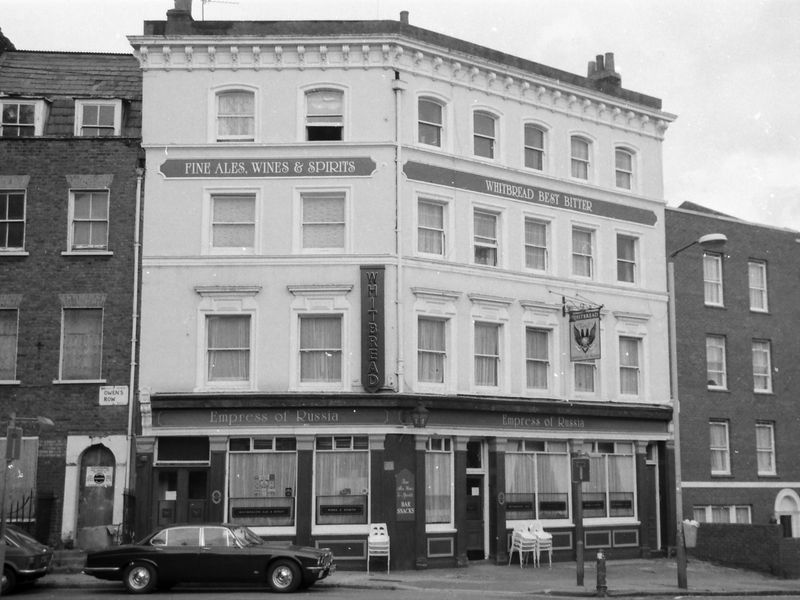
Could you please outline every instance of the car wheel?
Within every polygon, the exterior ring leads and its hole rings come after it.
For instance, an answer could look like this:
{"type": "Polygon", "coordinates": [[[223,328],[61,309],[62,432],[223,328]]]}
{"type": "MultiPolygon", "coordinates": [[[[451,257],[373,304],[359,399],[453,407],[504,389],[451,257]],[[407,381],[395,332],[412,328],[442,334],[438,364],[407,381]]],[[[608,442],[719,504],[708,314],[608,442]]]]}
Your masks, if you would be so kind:
{"type": "Polygon", "coordinates": [[[10,593],[16,586],[16,575],[12,568],[4,567],[2,578],[2,584],[0,587],[0,595],[5,595],[10,593]]]}
{"type": "Polygon", "coordinates": [[[123,579],[126,589],[132,593],[149,593],[156,589],[157,583],[157,574],[154,566],[150,564],[142,562],[137,562],[127,567],[124,572],[123,579]]]}
{"type": "Polygon", "coordinates": [[[268,582],[269,586],[273,592],[293,592],[298,588],[301,582],[301,577],[299,568],[293,561],[286,559],[280,559],[270,565],[268,569],[268,582]]]}

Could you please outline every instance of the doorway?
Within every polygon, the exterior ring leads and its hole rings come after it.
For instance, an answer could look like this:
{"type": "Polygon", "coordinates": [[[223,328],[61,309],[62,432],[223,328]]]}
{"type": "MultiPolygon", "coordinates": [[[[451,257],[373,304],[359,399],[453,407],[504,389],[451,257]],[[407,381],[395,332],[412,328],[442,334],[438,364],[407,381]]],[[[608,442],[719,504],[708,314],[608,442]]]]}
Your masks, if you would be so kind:
{"type": "Polygon", "coordinates": [[[466,533],[467,541],[466,548],[468,560],[483,560],[488,557],[486,552],[488,532],[486,527],[488,507],[486,501],[487,494],[486,487],[486,446],[482,440],[470,440],[467,444],[466,487],[465,491],[466,503],[466,533]]]}
{"type": "Polygon", "coordinates": [[[154,493],[154,506],[156,510],[155,523],[159,526],[165,526],[177,523],[200,523],[207,520],[208,486],[208,468],[191,468],[167,468],[157,469],[154,476],[155,480],[154,493]]]}

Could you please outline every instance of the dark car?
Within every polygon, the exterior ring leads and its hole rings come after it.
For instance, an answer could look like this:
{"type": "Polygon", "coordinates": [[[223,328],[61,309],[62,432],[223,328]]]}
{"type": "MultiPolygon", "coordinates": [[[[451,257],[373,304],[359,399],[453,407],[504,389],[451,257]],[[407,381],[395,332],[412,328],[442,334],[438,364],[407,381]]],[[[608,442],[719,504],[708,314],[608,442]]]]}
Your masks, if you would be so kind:
{"type": "Polygon", "coordinates": [[[277,544],[265,541],[245,526],[233,524],[191,524],[166,527],[151,534],[138,543],[113,547],[88,554],[84,573],[104,580],[122,580],[130,593],[147,593],[157,589],[166,590],[178,583],[266,583],[274,592],[289,592],[308,587],[334,573],[336,567],[330,549],[277,544]]]}
{"type": "Polygon", "coordinates": [[[18,584],[32,582],[46,574],[49,568],[53,553],[51,548],[41,543],[24,531],[7,523],[5,537],[6,550],[0,595],[11,593],[18,584]]]}

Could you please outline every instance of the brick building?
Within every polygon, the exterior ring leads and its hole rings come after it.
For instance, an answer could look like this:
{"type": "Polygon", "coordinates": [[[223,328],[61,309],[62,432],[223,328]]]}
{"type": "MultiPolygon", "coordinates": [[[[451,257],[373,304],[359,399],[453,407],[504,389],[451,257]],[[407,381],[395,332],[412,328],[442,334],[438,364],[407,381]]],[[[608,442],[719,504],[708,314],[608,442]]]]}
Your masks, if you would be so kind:
{"type": "Polygon", "coordinates": [[[38,536],[51,542],[103,543],[107,525],[123,522],[124,491],[128,485],[130,403],[128,390],[135,385],[133,344],[137,293],[135,233],[141,177],[141,74],[135,58],[126,55],[16,51],[0,53],[0,106],[2,110],[0,153],[0,416],[4,429],[13,412],[24,432],[21,458],[15,460],[7,510],[26,500],[37,512],[11,512],[10,519],[37,529],[38,536]],[[55,427],[41,430],[30,419],[40,416],[53,420],[55,427]]]}
{"type": "Polygon", "coordinates": [[[767,524],[773,519],[782,524],[785,536],[800,537],[800,465],[796,459],[799,447],[800,409],[797,404],[800,376],[796,358],[800,355],[800,341],[794,329],[800,318],[797,290],[800,271],[800,232],[746,222],[688,202],[666,212],[666,234],[668,255],[705,234],[720,233],[728,237],[724,247],[705,250],[696,245],[675,256],[678,378],[681,406],[682,491],[684,516],[702,522],[767,524]]]}

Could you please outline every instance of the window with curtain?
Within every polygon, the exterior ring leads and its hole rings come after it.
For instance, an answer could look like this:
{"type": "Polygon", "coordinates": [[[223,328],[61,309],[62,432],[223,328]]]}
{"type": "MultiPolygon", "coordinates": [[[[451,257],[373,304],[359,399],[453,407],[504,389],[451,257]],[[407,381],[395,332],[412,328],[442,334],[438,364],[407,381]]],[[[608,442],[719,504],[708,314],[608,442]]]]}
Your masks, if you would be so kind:
{"type": "Polygon", "coordinates": [[[453,520],[452,515],[452,507],[453,501],[452,496],[453,480],[452,463],[453,459],[452,450],[452,441],[448,438],[430,438],[427,442],[425,458],[425,475],[426,493],[425,500],[426,524],[451,524],[453,520]]]}
{"type": "Polygon", "coordinates": [[[293,526],[295,522],[295,501],[297,481],[297,465],[296,442],[294,438],[253,438],[231,438],[228,471],[229,493],[229,521],[250,526],[293,526]]]}
{"type": "Polygon", "coordinates": [[[212,207],[211,231],[212,248],[226,248],[253,249],[255,244],[255,194],[218,194],[211,197],[212,207]]]}
{"type": "Polygon", "coordinates": [[[639,395],[641,376],[640,364],[641,352],[641,341],[639,338],[627,337],[619,337],[619,344],[620,393],[624,395],[639,395]]]}
{"type": "Polygon", "coordinates": [[[0,190],[0,251],[19,250],[24,250],[26,212],[25,191],[6,191],[0,190]]]}
{"type": "Polygon", "coordinates": [[[528,389],[545,390],[549,388],[550,371],[549,346],[550,334],[549,330],[529,327],[526,330],[526,384],[528,389]]]}
{"type": "Polygon", "coordinates": [[[206,317],[207,349],[207,381],[212,382],[240,382],[249,380],[251,347],[250,340],[251,319],[249,315],[210,315],[206,317]]]}
{"type": "Polygon", "coordinates": [[[338,315],[302,315],[299,322],[300,334],[300,381],[304,383],[317,383],[340,382],[342,378],[342,317],[338,315]]]}
{"type": "Polygon", "coordinates": [[[754,391],[759,392],[768,393],[772,392],[771,365],[771,345],[769,341],[765,340],[753,340],[752,345],[752,359],[753,371],[754,391]]]}
{"type": "Polygon", "coordinates": [[[477,111],[473,115],[473,129],[474,153],[476,156],[488,158],[495,158],[496,134],[496,117],[486,112],[477,111]]]}
{"type": "Polygon", "coordinates": [[[441,203],[421,199],[418,203],[418,252],[428,254],[433,254],[439,256],[444,256],[445,250],[445,206],[441,203]]]}
{"type": "Polygon", "coordinates": [[[592,362],[573,362],[574,386],[576,392],[589,393],[595,393],[595,364],[592,362]]]}
{"type": "Polygon", "coordinates": [[[569,518],[569,499],[570,481],[569,456],[566,442],[554,441],[524,440],[508,440],[505,456],[506,482],[506,519],[511,520],[550,519],[569,518]]]}
{"type": "Polygon", "coordinates": [[[573,136],[571,138],[571,176],[578,179],[589,180],[590,164],[590,142],[584,138],[573,136]]]}
{"type": "Polygon", "coordinates": [[[730,455],[729,442],[728,423],[724,421],[710,421],[709,425],[711,468],[711,475],[730,475],[730,455]]]}
{"type": "Polygon", "coordinates": [[[306,140],[311,141],[343,141],[344,95],[342,91],[331,89],[315,89],[305,93],[306,105],[306,140]]]}
{"type": "Polygon", "coordinates": [[[634,283],[636,279],[636,251],[637,239],[631,236],[619,234],[617,236],[617,280],[623,282],[634,283]]]}
{"type": "Polygon", "coordinates": [[[722,256],[718,254],[705,253],[703,257],[704,297],[706,305],[717,306],[723,306],[722,256]]]}
{"type": "Polygon", "coordinates": [[[12,381],[16,380],[16,369],[18,338],[18,309],[0,309],[0,381],[12,381]]]}
{"type": "Polygon", "coordinates": [[[490,212],[479,210],[475,210],[473,214],[474,230],[474,260],[476,264],[494,266],[498,266],[498,215],[490,212]]]}
{"type": "Polygon", "coordinates": [[[316,439],[315,456],[316,525],[364,524],[368,522],[369,476],[369,441],[367,436],[321,436],[316,439]]]}
{"type": "Polygon", "coordinates": [[[526,268],[542,271],[546,271],[548,267],[548,226],[547,222],[542,221],[530,218],[525,218],[525,264],[526,268]]]}
{"type": "Polygon", "coordinates": [[[31,137],[35,135],[41,135],[41,126],[37,127],[36,119],[37,107],[38,102],[3,101],[0,106],[2,108],[0,120],[0,137],[31,137]]]}
{"type": "Polygon", "coordinates": [[[755,429],[756,437],[757,469],[759,475],[776,475],[774,428],[774,423],[756,423],[755,429]]]}
{"type": "Polygon", "coordinates": [[[72,191],[70,195],[71,203],[71,232],[70,249],[74,251],[95,251],[108,249],[109,205],[109,191],[72,191]]]}
{"type": "Polygon", "coordinates": [[[572,271],[574,275],[591,278],[593,275],[593,241],[594,233],[590,230],[579,228],[573,228],[572,233],[572,271]]]}
{"type": "Polygon", "coordinates": [[[729,505],[725,506],[717,505],[709,505],[705,506],[693,506],[693,519],[700,523],[726,523],[751,524],[751,507],[747,505],[729,505]]]}
{"type": "Polygon", "coordinates": [[[748,261],[748,268],[749,293],[750,301],[750,310],[754,311],[763,312],[768,311],[767,290],[767,266],[765,262],[759,261],[748,261]]]}
{"type": "Polygon", "coordinates": [[[217,107],[217,141],[253,141],[255,125],[255,93],[247,91],[237,90],[221,92],[216,95],[217,107]]]}
{"type": "Polygon", "coordinates": [[[616,187],[624,189],[631,190],[633,186],[633,166],[634,168],[633,154],[630,150],[618,149],[615,152],[615,175],[616,187]]]}
{"type": "Polygon", "coordinates": [[[524,127],[524,163],[526,167],[538,170],[543,170],[545,132],[542,128],[532,124],[526,124],[524,127]]]}
{"type": "Polygon", "coordinates": [[[61,380],[97,380],[101,378],[102,339],[102,332],[103,310],[99,308],[64,308],[62,315],[61,380]]]}
{"type": "Polygon", "coordinates": [[[726,348],[725,337],[711,335],[706,337],[707,380],[707,384],[709,388],[727,388],[726,361],[726,348]]]}
{"type": "Polygon", "coordinates": [[[302,193],[302,244],[304,249],[336,249],[343,250],[345,246],[346,225],[345,206],[345,194],[340,192],[331,193],[302,193]]]}
{"type": "Polygon", "coordinates": [[[438,147],[442,147],[443,117],[443,107],[441,103],[435,100],[428,98],[419,98],[418,103],[418,142],[438,147]]]}
{"type": "Polygon", "coordinates": [[[446,320],[421,317],[418,320],[418,381],[428,383],[445,383],[446,338],[446,320]]]}
{"type": "Polygon", "coordinates": [[[591,480],[584,483],[584,517],[591,518],[631,517],[635,516],[636,471],[633,444],[629,442],[590,442],[585,444],[584,449],[589,455],[591,480]]]}
{"type": "Polygon", "coordinates": [[[499,386],[500,341],[500,325],[491,323],[483,323],[477,322],[474,327],[475,365],[475,385],[480,386],[499,386]]]}

